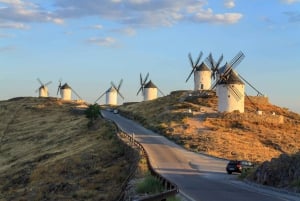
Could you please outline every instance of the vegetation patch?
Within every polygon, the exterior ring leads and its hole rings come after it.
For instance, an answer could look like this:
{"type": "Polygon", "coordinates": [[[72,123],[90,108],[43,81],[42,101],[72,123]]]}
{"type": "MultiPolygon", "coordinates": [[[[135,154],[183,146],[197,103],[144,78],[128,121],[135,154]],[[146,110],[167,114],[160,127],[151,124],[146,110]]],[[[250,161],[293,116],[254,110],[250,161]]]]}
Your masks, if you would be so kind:
{"type": "Polygon", "coordinates": [[[137,182],[136,189],[137,193],[142,194],[153,194],[160,193],[164,191],[164,188],[159,180],[155,177],[151,175],[147,175],[143,180],[138,183],[137,182]]]}
{"type": "Polygon", "coordinates": [[[98,125],[97,129],[88,129],[86,125],[89,121],[82,112],[75,112],[79,111],[77,102],[66,102],[53,98],[16,98],[8,101],[0,101],[0,108],[0,200],[115,200],[121,192],[121,188],[128,176],[132,171],[132,166],[134,166],[137,153],[117,138],[115,126],[101,118],[94,119],[94,123],[98,125]]]}

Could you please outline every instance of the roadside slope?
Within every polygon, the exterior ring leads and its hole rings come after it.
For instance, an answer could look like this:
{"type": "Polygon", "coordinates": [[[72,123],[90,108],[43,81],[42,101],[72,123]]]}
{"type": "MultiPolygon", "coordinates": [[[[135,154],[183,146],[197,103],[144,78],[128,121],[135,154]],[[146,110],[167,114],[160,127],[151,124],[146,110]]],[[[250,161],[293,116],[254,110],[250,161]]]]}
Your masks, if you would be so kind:
{"type": "Polygon", "coordinates": [[[92,131],[87,129],[87,124],[88,120],[80,111],[76,109],[77,104],[73,102],[62,102],[54,98],[17,98],[0,102],[0,200],[114,200],[118,195],[123,183],[130,171],[130,160],[125,153],[130,149],[117,138],[113,126],[100,118],[97,123],[99,129],[92,131]]]}

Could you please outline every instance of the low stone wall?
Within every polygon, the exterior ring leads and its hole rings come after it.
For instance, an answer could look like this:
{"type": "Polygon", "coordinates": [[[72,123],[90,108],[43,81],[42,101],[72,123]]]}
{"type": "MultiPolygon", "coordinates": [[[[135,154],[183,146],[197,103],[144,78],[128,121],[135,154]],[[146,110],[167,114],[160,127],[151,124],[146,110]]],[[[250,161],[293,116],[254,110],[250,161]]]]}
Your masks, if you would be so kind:
{"type": "Polygon", "coordinates": [[[269,104],[269,98],[266,96],[249,96],[249,98],[253,103],[257,105],[264,104],[269,104]]]}
{"type": "Polygon", "coordinates": [[[262,112],[262,114],[254,113],[226,113],[225,116],[230,119],[236,121],[241,121],[239,122],[246,121],[247,121],[260,124],[268,123],[271,124],[282,124],[286,121],[285,120],[284,116],[280,115],[266,113],[262,112]]]}

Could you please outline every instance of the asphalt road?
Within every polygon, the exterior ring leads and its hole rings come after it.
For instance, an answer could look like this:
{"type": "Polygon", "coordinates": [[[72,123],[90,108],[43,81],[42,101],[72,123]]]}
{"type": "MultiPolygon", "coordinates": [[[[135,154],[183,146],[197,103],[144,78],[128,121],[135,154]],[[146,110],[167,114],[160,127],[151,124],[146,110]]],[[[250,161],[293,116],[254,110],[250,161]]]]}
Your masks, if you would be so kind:
{"type": "Polygon", "coordinates": [[[143,127],[135,122],[121,116],[108,111],[100,111],[104,117],[113,121],[119,126],[119,128],[123,131],[134,136],[135,140],[139,141],[144,147],[149,156],[152,165],[156,171],[173,182],[179,187],[180,191],[188,200],[207,201],[284,201],[288,200],[293,201],[300,200],[300,197],[294,197],[286,194],[258,188],[244,183],[245,182],[238,181],[237,176],[239,175],[228,175],[225,171],[227,161],[188,151],[182,148],[164,137],[153,132],[143,127]]]}

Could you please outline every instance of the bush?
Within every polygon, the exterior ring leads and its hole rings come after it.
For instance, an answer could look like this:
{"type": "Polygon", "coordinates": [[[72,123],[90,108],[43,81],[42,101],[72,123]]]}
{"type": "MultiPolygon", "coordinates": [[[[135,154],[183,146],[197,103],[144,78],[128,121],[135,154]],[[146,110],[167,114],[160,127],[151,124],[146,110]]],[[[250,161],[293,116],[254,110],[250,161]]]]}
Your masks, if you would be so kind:
{"type": "Polygon", "coordinates": [[[100,106],[96,103],[92,105],[89,105],[88,109],[85,112],[86,117],[90,119],[89,124],[88,122],[88,127],[91,127],[94,123],[94,122],[99,116],[100,106]]]}
{"type": "Polygon", "coordinates": [[[141,182],[137,184],[136,189],[137,193],[143,194],[145,193],[149,194],[153,194],[163,192],[164,189],[162,185],[159,180],[151,175],[147,175],[141,182]]]}

